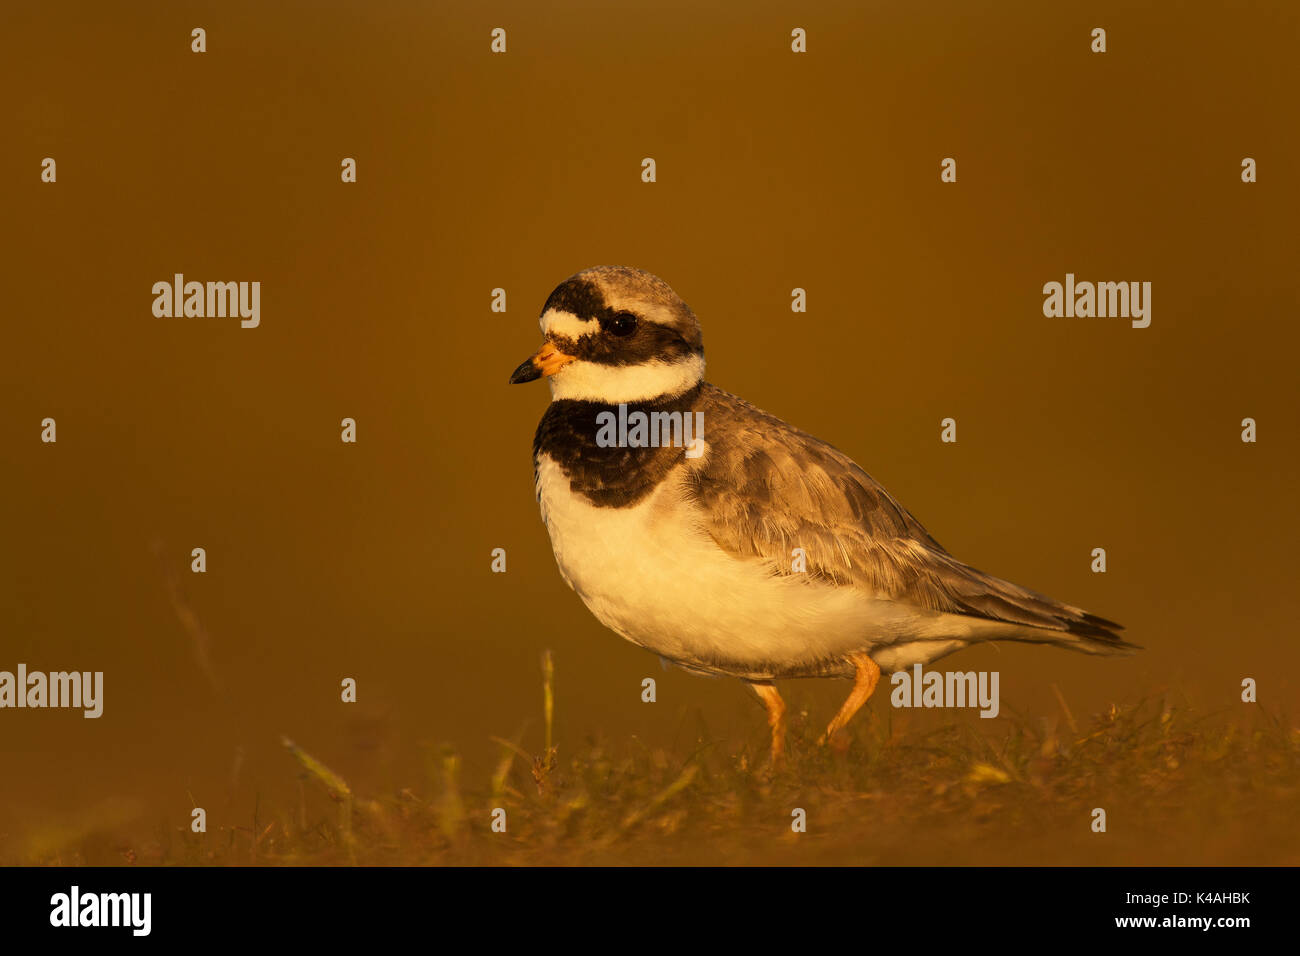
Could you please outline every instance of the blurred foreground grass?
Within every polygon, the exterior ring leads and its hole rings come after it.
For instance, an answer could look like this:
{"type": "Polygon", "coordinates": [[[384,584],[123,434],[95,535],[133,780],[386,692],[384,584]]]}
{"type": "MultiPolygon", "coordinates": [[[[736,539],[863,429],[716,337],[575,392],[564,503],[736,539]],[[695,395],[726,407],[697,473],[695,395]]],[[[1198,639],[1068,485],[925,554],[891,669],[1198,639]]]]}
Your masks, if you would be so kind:
{"type": "Polygon", "coordinates": [[[0,861],[19,864],[342,865],[798,864],[1187,865],[1300,863],[1300,830],[1294,820],[1300,801],[1300,728],[1259,705],[1244,705],[1233,714],[1197,714],[1165,694],[1076,721],[1073,716],[1029,718],[1006,712],[997,722],[958,718],[928,727],[895,719],[887,703],[855,719],[847,745],[833,751],[814,745],[822,725],[792,710],[788,765],[772,776],[765,765],[766,733],[758,733],[740,744],[700,733],[689,749],[647,749],[636,739],[551,743],[550,720],[540,754],[484,733],[484,743],[500,754],[493,773],[483,780],[464,779],[461,756],[445,747],[430,748],[426,781],[391,793],[359,793],[303,747],[286,739],[285,773],[301,776],[298,805],[254,808],[243,825],[210,824],[208,833],[191,833],[188,819],[154,826],[150,833],[105,823],[92,834],[47,834],[0,846],[0,861]],[[1106,810],[1107,833],[1092,832],[1093,810],[1106,810]],[[806,811],[806,833],[791,830],[795,809],[806,811]],[[496,809],[504,811],[505,833],[491,829],[496,809]]]}

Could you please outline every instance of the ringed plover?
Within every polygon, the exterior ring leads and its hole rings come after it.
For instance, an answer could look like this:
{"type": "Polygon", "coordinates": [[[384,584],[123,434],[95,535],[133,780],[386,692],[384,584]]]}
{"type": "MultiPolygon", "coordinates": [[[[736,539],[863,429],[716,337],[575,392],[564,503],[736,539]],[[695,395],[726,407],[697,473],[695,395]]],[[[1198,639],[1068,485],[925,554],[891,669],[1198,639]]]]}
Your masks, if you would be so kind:
{"type": "Polygon", "coordinates": [[[510,384],[547,378],[553,396],[533,439],[535,488],[560,574],[600,622],[625,638],[692,672],[737,677],[754,689],[768,709],[773,764],[780,764],[784,743],[784,704],[773,682],[785,678],[830,677],[853,679],[853,688],[822,739],[835,735],[870,697],[882,673],[936,660],[979,641],[1010,640],[1054,645],[1092,654],[1125,654],[1137,649],[1118,635],[1121,625],[969,567],[946,552],[912,515],[850,458],[835,448],[705,381],[702,332],[695,314],[663,280],[637,269],[605,266],[580,271],[553,290],[540,316],[544,345],[511,374],[510,384]]]}

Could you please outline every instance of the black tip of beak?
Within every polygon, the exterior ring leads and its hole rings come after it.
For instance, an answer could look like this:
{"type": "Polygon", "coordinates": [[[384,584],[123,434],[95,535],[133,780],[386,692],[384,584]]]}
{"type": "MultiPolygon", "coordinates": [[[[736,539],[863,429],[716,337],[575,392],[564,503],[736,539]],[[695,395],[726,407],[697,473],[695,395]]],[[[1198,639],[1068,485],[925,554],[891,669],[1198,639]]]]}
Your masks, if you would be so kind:
{"type": "Polygon", "coordinates": [[[510,376],[509,384],[518,384],[533,381],[541,377],[541,372],[534,362],[532,357],[519,365],[510,376]]]}

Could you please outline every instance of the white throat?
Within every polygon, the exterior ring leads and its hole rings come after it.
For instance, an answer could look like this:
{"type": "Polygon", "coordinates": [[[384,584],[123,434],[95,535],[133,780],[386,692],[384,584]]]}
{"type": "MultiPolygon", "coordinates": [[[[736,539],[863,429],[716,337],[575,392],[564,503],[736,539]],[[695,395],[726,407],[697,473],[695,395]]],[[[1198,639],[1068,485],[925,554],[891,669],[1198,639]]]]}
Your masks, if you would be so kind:
{"type": "Polygon", "coordinates": [[[681,393],[695,386],[703,379],[705,364],[702,355],[690,355],[671,363],[656,362],[619,366],[612,366],[581,360],[570,363],[548,378],[553,400],[565,399],[613,404],[640,402],[681,393]]]}

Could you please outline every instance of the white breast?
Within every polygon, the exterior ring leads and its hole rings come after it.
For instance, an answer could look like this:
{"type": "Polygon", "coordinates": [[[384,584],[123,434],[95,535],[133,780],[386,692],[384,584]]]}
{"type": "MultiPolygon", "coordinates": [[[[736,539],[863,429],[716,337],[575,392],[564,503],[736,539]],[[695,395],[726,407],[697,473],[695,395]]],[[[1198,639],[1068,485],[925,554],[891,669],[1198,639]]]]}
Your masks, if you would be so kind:
{"type": "Polygon", "coordinates": [[[669,479],[636,505],[620,508],[595,506],[571,490],[568,478],[555,460],[542,455],[536,476],[542,513],[562,576],[599,620],[625,638],[684,665],[758,680],[775,676],[852,674],[852,667],[843,662],[847,654],[869,649],[886,670],[927,661],[965,645],[957,633],[937,620],[953,617],[907,608],[846,587],[835,587],[798,574],[777,576],[759,560],[741,561],[721,550],[700,524],[698,506],[684,495],[679,479],[669,479]]]}

